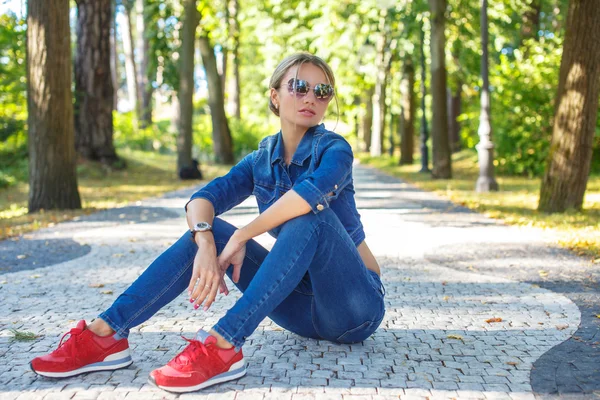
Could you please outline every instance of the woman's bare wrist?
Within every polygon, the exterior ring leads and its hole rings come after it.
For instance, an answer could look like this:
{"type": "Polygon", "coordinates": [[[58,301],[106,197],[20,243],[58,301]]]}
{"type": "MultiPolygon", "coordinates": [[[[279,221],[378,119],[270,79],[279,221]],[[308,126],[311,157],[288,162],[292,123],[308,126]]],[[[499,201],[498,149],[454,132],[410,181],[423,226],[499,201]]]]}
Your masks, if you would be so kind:
{"type": "Polygon", "coordinates": [[[198,246],[198,247],[215,246],[214,236],[212,232],[213,231],[207,231],[203,232],[195,232],[194,235],[194,240],[198,246]]]}

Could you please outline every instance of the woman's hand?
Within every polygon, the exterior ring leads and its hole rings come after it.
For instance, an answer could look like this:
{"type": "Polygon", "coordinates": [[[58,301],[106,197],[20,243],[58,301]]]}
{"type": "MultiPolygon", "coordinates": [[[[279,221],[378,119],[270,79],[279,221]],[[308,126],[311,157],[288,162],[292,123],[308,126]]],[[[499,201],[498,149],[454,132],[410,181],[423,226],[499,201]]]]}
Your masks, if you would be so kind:
{"type": "Polygon", "coordinates": [[[217,258],[213,241],[213,245],[209,244],[199,245],[198,250],[194,259],[192,276],[188,288],[188,293],[190,297],[190,302],[194,304],[195,309],[199,308],[201,304],[205,301],[203,310],[206,311],[212,304],[215,300],[219,288],[221,293],[229,294],[228,290],[223,278],[223,273],[220,267],[217,258]]]}
{"type": "Polygon", "coordinates": [[[218,257],[218,263],[224,273],[230,265],[233,265],[234,271],[233,269],[232,280],[236,283],[239,281],[241,269],[246,253],[246,244],[247,240],[240,239],[239,231],[235,231],[233,235],[230,238],[224,249],[218,257]]]}

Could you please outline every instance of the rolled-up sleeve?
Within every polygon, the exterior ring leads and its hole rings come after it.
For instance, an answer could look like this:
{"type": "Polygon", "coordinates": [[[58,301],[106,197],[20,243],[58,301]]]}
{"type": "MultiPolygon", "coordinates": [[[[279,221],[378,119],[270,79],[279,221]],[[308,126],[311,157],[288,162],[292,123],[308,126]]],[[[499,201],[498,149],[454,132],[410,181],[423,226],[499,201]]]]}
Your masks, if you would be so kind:
{"type": "Polygon", "coordinates": [[[302,197],[310,206],[313,212],[317,213],[329,207],[330,200],[337,198],[338,193],[342,191],[349,182],[348,178],[352,171],[353,157],[351,146],[344,139],[340,138],[332,141],[323,152],[319,165],[310,175],[300,182],[294,185],[292,189],[302,197]]]}
{"type": "Polygon", "coordinates": [[[251,195],[254,187],[253,178],[253,162],[256,151],[246,156],[225,175],[214,179],[192,195],[190,199],[184,207],[187,212],[187,206],[190,201],[200,198],[204,198],[212,203],[216,216],[224,213],[242,202],[251,195]]]}

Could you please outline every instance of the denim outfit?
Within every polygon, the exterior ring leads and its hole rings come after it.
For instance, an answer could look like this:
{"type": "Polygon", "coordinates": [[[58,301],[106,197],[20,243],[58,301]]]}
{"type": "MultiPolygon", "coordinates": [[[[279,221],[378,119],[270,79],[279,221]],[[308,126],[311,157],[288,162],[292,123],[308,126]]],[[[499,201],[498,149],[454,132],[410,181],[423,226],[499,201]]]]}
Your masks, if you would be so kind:
{"type": "MultiPolygon", "coordinates": [[[[223,177],[215,179],[193,195],[190,200],[204,198],[213,204],[216,217],[213,222],[213,231],[218,255],[222,252],[229,239],[237,228],[217,217],[254,194],[261,214],[291,188],[311,205],[312,212],[292,219],[268,232],[277,239],[270,253],[254,240],[247,241],[246,254],[237,288],[244,294],[213,328],[234,346],[240,347],[267,315],[280,326],[302,336],[342,343],[360,342],[372,334],[380,324],[385,314],[384,288],[378,275],[366,268],[357,249],[366,237],[355,205],[352,178],[352,149],[343,137],[326,130],[322,124],[310,128],[303,137],[289,165],[284,164],[284,148],[281,132],[263,139],[258,149],[244,158],[223,177]]],[[[132,285],[100,316],[121,336],[127,337],[130,328],[143,323],[187,288],[191,277],[194,258],[198,249],[190,232],[186,232],[180,239],[156,259],[132,285]]],[[[226,272],[231,280],[233,270],[231,266],[226,272]]]]}

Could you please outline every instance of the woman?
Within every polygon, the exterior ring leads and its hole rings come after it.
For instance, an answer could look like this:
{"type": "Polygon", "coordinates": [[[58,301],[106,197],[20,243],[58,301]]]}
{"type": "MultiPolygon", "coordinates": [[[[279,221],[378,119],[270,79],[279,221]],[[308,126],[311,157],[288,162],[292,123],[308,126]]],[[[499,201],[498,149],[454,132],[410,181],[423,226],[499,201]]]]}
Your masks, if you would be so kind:
{"type": "Polygon", "coordinates": [[[289,56],[278,65],[271,79],[269,108],[281,120],[281,132],[262,140],[258,149],[244,158],[225,176],[214,180],[194,194],[186,205],[186,215],[190,230],[154,261],[138,279],[103,313],[88,326],[84,320],[69,332],[70,338],[51,354],[32,360],[31,367],[37,374],[53,377],[67,377],[90,371],[119,369],[131,364],[127,337],[131,328],[144,322],[186,289],[193,307],[207,310],[215,300],[218,291],[229,294],[224,279],[225,272],[244,294],[208,333],[201,329],[185,349],[165,366],[151,372],[150,381],[161,388],[175,392],[187,392],[241,377],[246,373],[242,349],[244,342],[267,316],[280,326],[302,336],[342,343],[361,342],[375,331],[384,317],[384,289],[379,278],[380,269],[367,244],[355,203],[352,176],[353,153],[350,146],[341,136],[327,130],[320,123],[334,94],[335,79],[330,67],[318,57],[305,53],[289,56]],[[256,197],[261,215],[240,230],[217,217],[252,195],[256,197]],[[278,239],[270,252],[251,239],[267,231],[278,239]]]}

